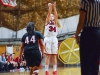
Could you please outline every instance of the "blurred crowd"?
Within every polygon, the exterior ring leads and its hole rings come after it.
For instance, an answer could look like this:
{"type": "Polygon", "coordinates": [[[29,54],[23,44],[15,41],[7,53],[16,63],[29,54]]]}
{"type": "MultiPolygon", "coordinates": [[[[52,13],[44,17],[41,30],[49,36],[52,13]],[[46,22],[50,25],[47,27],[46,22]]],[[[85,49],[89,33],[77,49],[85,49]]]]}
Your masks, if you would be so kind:
{"type": "Polygon", "coordinates": [[[24,53],[22,56],[21,61],[19,61],[19,57],[14,58],[15,53],[9,54],[11,53],[4,52],[6,53],[2,53],[0,56],[0,73],[3,72],[1,73],[6,72],[13,72],[18,71],[16,72],[24,70],[22,71],[24,71],[28,69],[27,65],[26,67],[26,62],[24,57],[24,53]]]}

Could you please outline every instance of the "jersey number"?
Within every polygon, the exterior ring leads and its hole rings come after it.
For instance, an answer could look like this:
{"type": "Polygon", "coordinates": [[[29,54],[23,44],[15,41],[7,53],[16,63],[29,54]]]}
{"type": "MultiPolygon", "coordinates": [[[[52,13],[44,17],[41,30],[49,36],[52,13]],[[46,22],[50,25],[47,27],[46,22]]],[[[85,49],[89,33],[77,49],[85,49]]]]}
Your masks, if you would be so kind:
{"type": "Polygon", "coordinates": [[[56,27],[49,26],[49,31],[52,32],[52,31],[56,32],[56,27]]]}
{"type": "Polygon", "coordinates": [[[31,42],[35,43],[35,36],[32,36],[30,40],[29,41],[29,37],[26,37],[25,42],[25,43],[29,44],[29,42],[31,42]]]}

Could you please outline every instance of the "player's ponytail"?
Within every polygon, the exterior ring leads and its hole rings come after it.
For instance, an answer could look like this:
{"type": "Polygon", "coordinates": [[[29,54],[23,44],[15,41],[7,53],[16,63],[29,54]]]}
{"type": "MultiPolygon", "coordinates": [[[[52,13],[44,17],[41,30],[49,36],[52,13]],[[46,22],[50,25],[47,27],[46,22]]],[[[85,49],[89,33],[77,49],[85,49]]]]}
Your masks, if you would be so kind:
{"type": "Polygon", "coordinates": [[[27,29],[27,33],[30,34],[34,31],[32,29],[28,27],[27,29]]]}
{"type": "Polygon", "coordinates": [[[29,22],[27,25],[27,26],[26,30],[28,34],[32,34],[32,33],[34,30],[34,23],[33,22],[29,22]]]}

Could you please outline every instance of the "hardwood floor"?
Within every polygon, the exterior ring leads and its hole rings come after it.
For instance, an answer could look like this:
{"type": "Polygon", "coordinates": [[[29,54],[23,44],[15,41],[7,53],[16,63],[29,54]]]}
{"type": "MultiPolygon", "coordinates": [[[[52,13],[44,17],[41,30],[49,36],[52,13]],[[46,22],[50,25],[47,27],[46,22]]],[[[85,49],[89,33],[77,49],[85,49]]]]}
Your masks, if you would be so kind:
{"type": "MultiPolygon", "coordinates": [[[[80,72],[80,67],[60,67],[57,69],[58,75],[81,75],[80,72]]],[[[29,75],[29,72],[16,72],[8,73],[10,72],[6,73],[0,73],[0,75],[29,75]]],[[[42,69],[40,69],[39,74],[40,75],[45,75],[44,68],[42,69]]],[[[53,75],[52,72],[52,68],[50,68],[49,71],[49,75],[53,75]]]]}

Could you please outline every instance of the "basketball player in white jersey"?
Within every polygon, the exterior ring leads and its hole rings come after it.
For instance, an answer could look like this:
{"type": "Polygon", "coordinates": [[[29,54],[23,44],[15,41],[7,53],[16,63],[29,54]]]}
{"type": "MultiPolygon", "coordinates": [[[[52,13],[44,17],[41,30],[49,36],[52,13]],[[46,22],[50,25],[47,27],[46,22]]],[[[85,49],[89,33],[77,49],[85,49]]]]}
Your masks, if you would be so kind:
{"type": "Polygon", "coordinates": [[[48,10],[48,14],[46,19],[45,28],[44,35],[45,39],[44,37],[45,49],[46,58],[45,63],[45,75],[49,75],[48,71],[49,65],[50,57],[52,57],[53,71],[53,75],[57,75],[57,61],[56,57],[58,49],[58,39],[56,38],[57,36],[57,28],[58,26],[57,25],[58,17],[56,9],[56,2],[53,3],[55,4],[48,3],[48,8],[49,8],[48,10]],[[54,16],[52,13],[52,7],[54,11],[54,16]]]}

